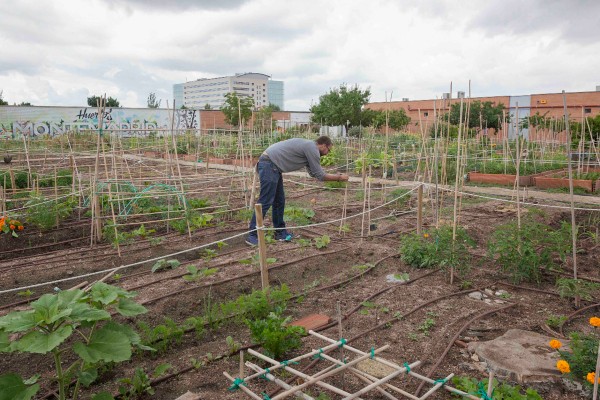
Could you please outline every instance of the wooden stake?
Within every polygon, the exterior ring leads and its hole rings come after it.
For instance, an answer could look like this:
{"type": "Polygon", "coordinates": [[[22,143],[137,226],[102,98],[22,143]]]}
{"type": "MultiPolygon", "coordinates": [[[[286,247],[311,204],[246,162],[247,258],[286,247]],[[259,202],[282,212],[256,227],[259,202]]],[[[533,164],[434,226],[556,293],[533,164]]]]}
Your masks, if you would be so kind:
{"type": "Polygon", "coordinates": [[[423,198],[423,184],[420,184],[418,188],[418,196],[417,217],[417,234],[420,235],[422,231],[422,220],[423,198]]]}
{"type": "Polygon", "coordinates": [[[242,349],[239,353],[239,377],[242,379],[246,378],[245,377],[245,371],[244,356],[244,352],[242,349]]]}
{"type": "Polygon", "coordinates": [[[261,283],[263,291],[269,289],[269,280],[267,260],[266,247],[264,225],[263,221],[263,217],[262,204],[259,203],[255,205],[256,224],[258,240],[259,244],[258,248],[259,252],[259,256],[261,275],[261,283]]]}
{"type": "MultiPolygon", "coordinates": [[[[577,236],[576,232],[577,228],[575,217],[573,185],[573,176],[571,156],[571,136],[569,130],[569,126],[565,90],[562,91],[563,97],[563,103],[565,123],[565,129],[567,137],[567,152],[569,185],[570,203],[571,219],[572,243],[573,273],[574,279],[577,279],[577,260],[576,256],[577,252],[576,242],[577,236]]],[[[575,299],[576,307],[579,307],[580,299],[578,295],[575,299]]],[[[598,386],[595,383],[595,388],[598,386]]]]}

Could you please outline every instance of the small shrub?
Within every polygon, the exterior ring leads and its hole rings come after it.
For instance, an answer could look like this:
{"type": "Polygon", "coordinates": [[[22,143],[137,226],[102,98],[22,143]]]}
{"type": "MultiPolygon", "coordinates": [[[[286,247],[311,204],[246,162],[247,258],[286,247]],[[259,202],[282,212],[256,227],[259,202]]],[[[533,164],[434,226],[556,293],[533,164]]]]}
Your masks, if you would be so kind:
{"type": "Polygon", "coordinates": [[[154,273],[161,270],[169,269],[173,269],[179,267],[181,263],[178,260],[174,259],[165,260],[167,259],[161,259],[156,262],[153,266],[151,271],[154,273]]]}
{"type": "Polygon", "coordinates": [[[291,318],[289,317],[285,318],[274,313],[270,313],[265,319],[246,320],[246,325],[250,328],[252,340],[256,343],[261,345],[265,349],[266,354],[278,360],[288,351],[298,348],[302,345],[301,338],[305,333],[304,328],[296,326],[289,326],[287,324],[291,318]]]}
{"type": "MultiPolygon", "coordinates": [[[[527,387],[523,394],[523,390],[519,385],[515,386],[505,383],[500,384],[495,378],[492,383],[493,391],[492,398],[496,399],[513,400],[543,400],[536,390],[527,387]]],[[[465,392],[484,398],[483,395],[487,396],[488,380],[480,381],[474,378],[463,376],[456,376],[452,378],[452,383],[454,387],[465,392]]],[[[452,395],[455,397],[460,397],[457,395],[452,395]]]]}

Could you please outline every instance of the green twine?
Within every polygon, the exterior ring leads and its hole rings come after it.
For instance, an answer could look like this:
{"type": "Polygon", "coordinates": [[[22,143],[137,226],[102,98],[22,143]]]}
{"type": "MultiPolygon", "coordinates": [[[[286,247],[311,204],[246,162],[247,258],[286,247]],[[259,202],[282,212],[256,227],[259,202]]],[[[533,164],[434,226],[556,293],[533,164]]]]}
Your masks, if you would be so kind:
{"type": "Polygon", "coordinates": [[[370,359],[374,359],[375,355],[375,351],[374,347],[372,347],[370,353],[370,359]]]}
{"type": "Polygon", "coordinates": [[[261,378],[267,380],[269,380],[266,375],[269,374],[270,374],[270,372],[269,368],[265,368],[265,372],[262,374],[258,376],[261,378]]]}
{"type": "Polygon", "coordinates": [[[319,352],[312,357],[313,359],[318,360],[323,360],[324,358],[322,356],[323,352],[322,348],[319,348],[319,352]]]}
{"type": "Polygon", "coordinates": [[[246,386],[246,384],[244,380],[240,378],[235,378],[235,379],[233,383],[228,389],[230,391],[234,391],[238,389],[240,385],[246,386]]]}
{"type": "Polygon", "coordinates": [[[492,391],[492,397],[488,396],[484,386],[483,382],[479,382],[478,387],[477,395],[482,399],[485,400],[493,400],[493,393],[495,389],[493,390],[492,391]]]}
{"type": "Polygon", "coordinates": [[[443,378],[445,379],[438,379],[434,381],[437,384],[441,384],[443,386],[447,383],[447,379],[443,378]]]}
{"type": "Polygon", "coordinates": [[[347,340],[343,338],[342,338],[338,341],[341,343],[337,346],[340,348],[342,348],[347,342],[347,340]]]}
{"type": "Polygon", "coordinates": [[[271,400],[271,399],[266,392],[262,392],[263,400],[271,400]]]}
{"type": "Polygon", "coordinates": [[[408,362],[404,362],[406,363],[403,363],[403,365],[406,369],[406,373],[409,374],[411,370],[410,366],[408,362]]]}
{"type": "Polygon", "coordinates": [[[294,365],[292,364],[299,364],[299,363],[295,361],[285,360],[283,361],[279,364],[286,367],[289,366],[290,364],[294,365]]]}

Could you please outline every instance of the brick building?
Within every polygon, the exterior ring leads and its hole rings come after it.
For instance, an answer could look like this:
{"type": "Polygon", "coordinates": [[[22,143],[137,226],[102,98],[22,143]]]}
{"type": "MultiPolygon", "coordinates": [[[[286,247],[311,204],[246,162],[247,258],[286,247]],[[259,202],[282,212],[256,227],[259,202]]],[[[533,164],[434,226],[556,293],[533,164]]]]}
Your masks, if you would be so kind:
{"type": "MultiPolygon", "coordinates": [[[[550,120],[560,120],[564,117],[563,98],[563,93],[547,93],[515,96],[471,97],[471,101],[490,102],[494,105],[503,104],[514,122],[518,111],[519,119],[523,119],[531,115],[539,114],[550,120]]],[[[410,100],[406,99],[402,101],[369,103],[364,107],[375,110],[394,110],[403,109],[411,119],[408,129],[411,133],[427,132],[434,123],[434,116],[447,113],[451,105],[461,101],[470,101],[464,98],[464,92],[458,92],[457,98],[452,98],[446,93],[442,99],[430,100],[410,100]]],[[[597,91],[565,93],[568,114],[571,120],[580,121],[585,117],[594,117],[600,113],[600,86],[597,91]]],[[[531,140],[541,139],[547,132],[539,132],[534,128],[521,130],[522,135],[531,140]]],[[[564,134],[556,132],[552,134],[558,140],[564,141],[564,134]]],[[[508,126],[508,137],[514,137],[514,126],[508,126]]],[[[507,132],[498,132],[499,136],[507,132]]]]}

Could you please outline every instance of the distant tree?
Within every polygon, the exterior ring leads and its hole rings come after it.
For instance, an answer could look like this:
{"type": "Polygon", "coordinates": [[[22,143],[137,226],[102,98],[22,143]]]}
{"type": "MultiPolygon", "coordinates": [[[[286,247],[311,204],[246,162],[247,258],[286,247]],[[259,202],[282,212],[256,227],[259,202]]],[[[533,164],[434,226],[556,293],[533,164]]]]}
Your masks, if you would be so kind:
{"type": "MultiPolygon", "coordinates": [[[[493,128],[497,131],[502,128],[503,110],[505,110],[505,106],[501,103],[495,106],[489,101],[483,102],[475,100],[470,103],[470,107],[468,125],[469,128],[479,128],[480,126],[483,128],[493,128]]],[[[451,105],[450,116],[450,123],[456,125],[459,123],[460,111],[460,103],[457,102],[451,105]]],[[[463,121],[466,117],[466,102],[463,105],[463,121]]]]}
{"type": "Polygon", "coordinates": [[[275,108],[279,109],[279,107],[275,105],[270,104],[269,106],[263,107],[255,113],[254,126],[255,127],[259,128],[263,131],[273,128],[276,123],[272,118],[272,113],[275,111],[279,111],[274,109],[275,108]]]}
{"type": "Polygon", "coordinates": [[[148,108],[159,108],[162,100],[158,100],[157,102],[156,96],[154,92],[151,92],[148,97],[147,100],[147,104],[148,108]]]}
{"type": "Polygon", "coordinates": [[[0,90],[0,106],[4,105],[8,105],[8,102],[4,100],[3,99],[3,92],[4,91],[0,90]]]}
{"type": "Polygon", "coordinates": [[[320,123],[333,126],[344,125],[348,128],[362,124],[363,116],[363,112],[362,108],[369,100],[371,94],[370,89],[362,90],[356,85],[350,88],[343,84],[339,88],[331,89],[329,93],[320,96],[318,103],[309,109],[312,114],[312,121],[316,123],[320,123]]]}
{"type": "Polygon", "coordinates": [[[19,106],[31,106],[33,105],[29,102],[21,102],[21,103],[17,105],[19,106]]]}
{"type": "MultiPolygon", "coordinates": [[[[102,98],[99,96],[94,95],[92,96],[87,98],[87,102],[90,107],[97,107],[98,102],[102,98]]],[[[106,106],[109,107],[120,107],[119,101],[115,98],[109,97],[106,101],[106,106]]]]}
{"type": "Polygon", "coordinates": [[[245,124],[251,118],[254,105],[253,99],[249,97],[238,97],[235,92],[230,92],[225,95],[225,101],[220,110],[225,114],[225,121],[232,126],[238,126],[240,121],[239,120],[240,115],[245,124]]]}
{"type": "MultiPolygon", "coordinates": [[[[397,130],[401,130],[405,128],[410,123],[411,119],[405,112],[404,109],[400,109],[396,110],[390,110],[388,113],[388,125],[390,129],[397,130]]],[[[378,110],[374,112],[370,125],[371,125],[375,128],[381,128],[385,127],[386,121],[386,110],[378,110]]],[[[364,110],[365,112],[368,110],[364,110]]]]}
{"type": "Polygon", "coordinates": [[[188,108],[184,105],[182,105],[181,104],[180,109],[186,109],[188,108]]]}
{"type": "Polygon", "coordinates": [[[279,111],[281,111],[281,108],[279,106],[272,103],[269,103],[268,108],[270,108],[272,112],[279,111]]]}
{"type": "Polygon", "coordinates": [[[207,102],[204,106],[204,110],[212,110],[212,106],[208,103],[207,102]]]}

